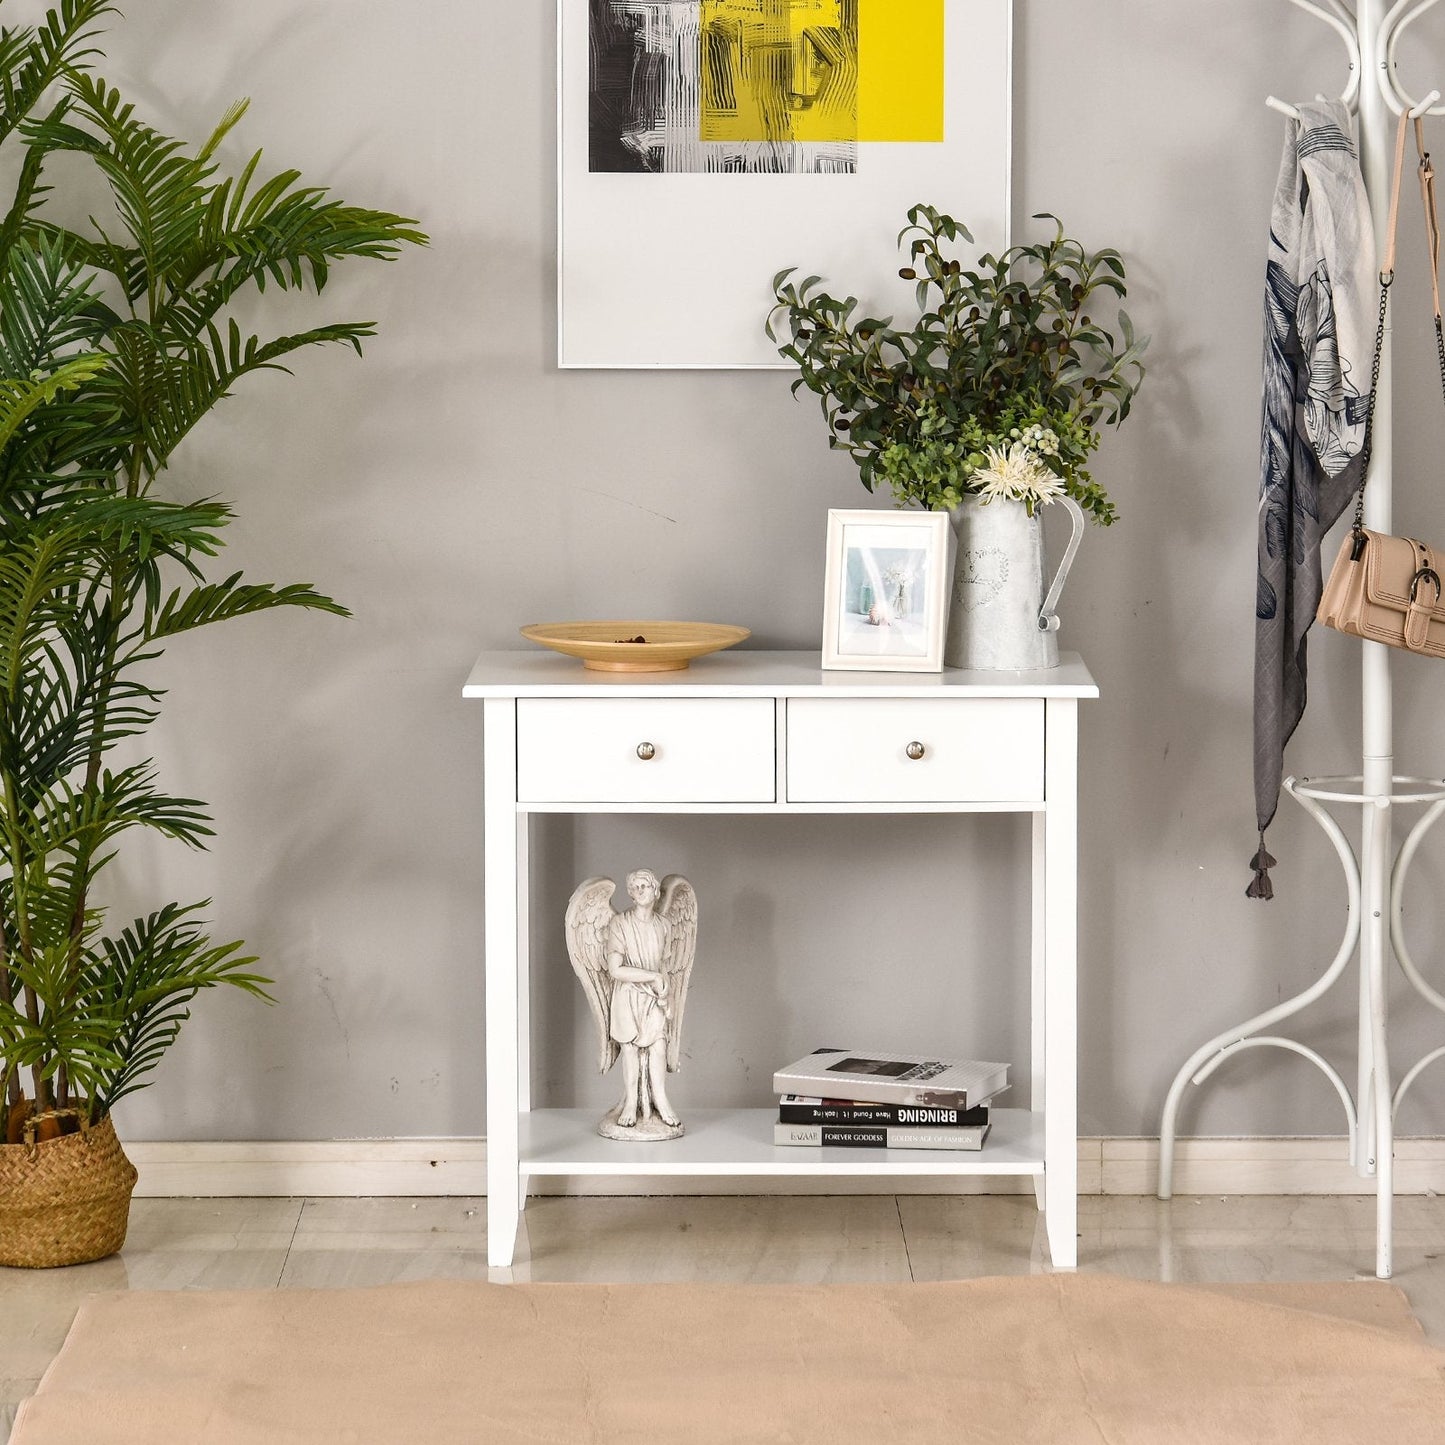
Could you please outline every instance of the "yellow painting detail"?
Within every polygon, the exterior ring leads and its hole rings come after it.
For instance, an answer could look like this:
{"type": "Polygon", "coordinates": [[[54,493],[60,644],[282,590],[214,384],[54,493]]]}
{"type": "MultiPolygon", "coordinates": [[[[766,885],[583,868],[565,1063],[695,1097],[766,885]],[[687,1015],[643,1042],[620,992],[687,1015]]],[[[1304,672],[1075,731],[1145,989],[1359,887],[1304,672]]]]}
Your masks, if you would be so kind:
{"type": "Polygon", "coordinates": [[[944,0],[859,0],[859,33],[858,138],[865,141],[942,142],[944,138],[944,0]]]}
{"type": "Polygon", "coordinates": [[[862,141],[941,141],[943,137],[943,0],[701,0],[699,18],[700,137],[703,141],[835,144],[862,141]]]}
{"type": "Polygon", "coordinates": [[[702,141],[831,142],[857,140],[857,29],[855,5],[841,0],[702,0],[700,17],[701,135],[702,141]]]}

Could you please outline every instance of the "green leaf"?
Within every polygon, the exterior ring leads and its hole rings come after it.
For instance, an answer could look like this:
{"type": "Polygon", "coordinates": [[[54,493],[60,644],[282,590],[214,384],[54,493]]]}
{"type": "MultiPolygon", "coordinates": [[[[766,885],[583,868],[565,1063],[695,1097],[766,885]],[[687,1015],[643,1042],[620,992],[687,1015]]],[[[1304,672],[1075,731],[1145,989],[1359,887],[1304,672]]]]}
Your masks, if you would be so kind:
{"type": "Polygon", "coordinates": [[[39,409],[53,401],[64,392],[73,391],[97,377],[109,363],[106,355],[95,353],[63,362],[47,375],[23,380],[0,377],[0,448],[7,446],[25,421],[39,409]]]}
{"type": "Polygon", "coordinates": [[[174,591],[148,626],[145,634],[148,640],[176,635],[181,632],[280,606],[298,606],[327,611],[343,616],[351,615],[346,608],[302,583],[275,588],[270,584],[241,584],[242,573],[233,574],[223,582],[196,587],[185,593],[174,591]]]}
{"type": "Polygon", "coordinates": [[[116,7],[105,0],[60,0],[48,12],[41,27],[0,31],[0,143],[25,121],[47,91],[66,73],[86,66],[97,54],[91,43],[97,32],[97,23],[103,16],[116,13],[116,7]]]}
{"type": "Polygon", "coordinates": [[[137,1088],[173,1043],[189,1014],[189,1004],[200,991],[223,985],[234,986],[265,1001],[272,1001],[264,986],[271,981],[248,970],[256,959],[240,955],[241,943],[212,944],[193,915],[209,905],[209,900],[186,907],[174,903],[133,923],[117,937],[103,939],[86,970],[83,985],[100,1009],[119,1022],[112,1049],[120,1064],[99,1070],[97,1095],[102,1113],[137,1088]]]}

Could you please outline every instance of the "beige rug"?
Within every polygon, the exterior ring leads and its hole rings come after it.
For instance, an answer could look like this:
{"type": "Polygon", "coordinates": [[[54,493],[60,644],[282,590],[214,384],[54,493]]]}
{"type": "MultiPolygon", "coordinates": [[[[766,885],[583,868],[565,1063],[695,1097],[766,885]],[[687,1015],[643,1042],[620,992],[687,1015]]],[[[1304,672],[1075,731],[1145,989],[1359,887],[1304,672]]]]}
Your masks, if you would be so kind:
{"type": "Polygon", "coordinates": [[[1120,1445],[1268,1442],[1445,1442],[1445,1355],[1426,1344],[1395,1287],[1369,1283],[1218,1290],[1069,1275],[899,1286],[517,1285],[441,1282],[364,1290],[134,1293],[96,1297],[84,1305],[58,1359],[17,1419],[12,1445],[234,1445],[239,1442],[587,1445],[591,1443],[877,1445],[884,1441],[1120,1445]]]}

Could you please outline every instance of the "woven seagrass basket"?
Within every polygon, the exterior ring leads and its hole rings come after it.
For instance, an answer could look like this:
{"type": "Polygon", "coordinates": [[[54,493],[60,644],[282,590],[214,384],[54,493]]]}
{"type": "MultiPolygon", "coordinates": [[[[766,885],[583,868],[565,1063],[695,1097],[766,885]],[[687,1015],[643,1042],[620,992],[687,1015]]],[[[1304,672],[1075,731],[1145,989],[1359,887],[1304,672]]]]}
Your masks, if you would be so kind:
{"type": "Polygon", "coordinates": [[[99,1124],[46,1142],[0,1145],[0,1265],[43,1268],[87,1262],[119,1251],[126,1237],[130,1200],[138,1173],[122,1150],[108,1114],[99,1124]]]}

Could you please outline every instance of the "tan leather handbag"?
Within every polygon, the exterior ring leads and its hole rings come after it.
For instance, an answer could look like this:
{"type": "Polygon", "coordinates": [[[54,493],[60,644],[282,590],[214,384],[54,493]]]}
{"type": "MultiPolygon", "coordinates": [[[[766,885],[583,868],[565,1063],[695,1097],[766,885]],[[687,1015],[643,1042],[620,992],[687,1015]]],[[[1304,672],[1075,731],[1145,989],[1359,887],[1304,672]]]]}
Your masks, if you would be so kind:
{"type": "MultiPolygon", "coordinates": [[[[1368,473],[1375,392],[1377,388],[1390,285],[1393,281],[1396,231],[1408,116],[1402,114],[1397,135],[1386,259],[1381,271],[1381,297],[1360,485],[1351,532],[1344,538],[1321,597],[1316,620],[1344,633],[1429,656],[1445,658],[1445,607],[1442,603],[1441,569],[1445,562],[1445,548],[1433,547],[1415,539],[1377,532],[1363,526],[1364,490],[1368,473]]],[[[1422,121],[1416,117],[1414,124],[1430,254],[1435,326],[1445,393],[1445,334],[1442,330],[1438,267],[1439,233],[1436,215],[1433,168],[1424,147],[1422,121]]]]}
{"type": "Polygon", "coordinates": [[[1318,622],[1346,633],[1432,657],[1445,657],[1445,606],[1441,605],[1440,559],[1445,557],[1445,549],[1435,549],[1417,540],[1360,528],[1364,541],[1361,557],[1353,559],[1354,535],[1346,535],[1325,587],[1317,613],[1318,622]]]}

